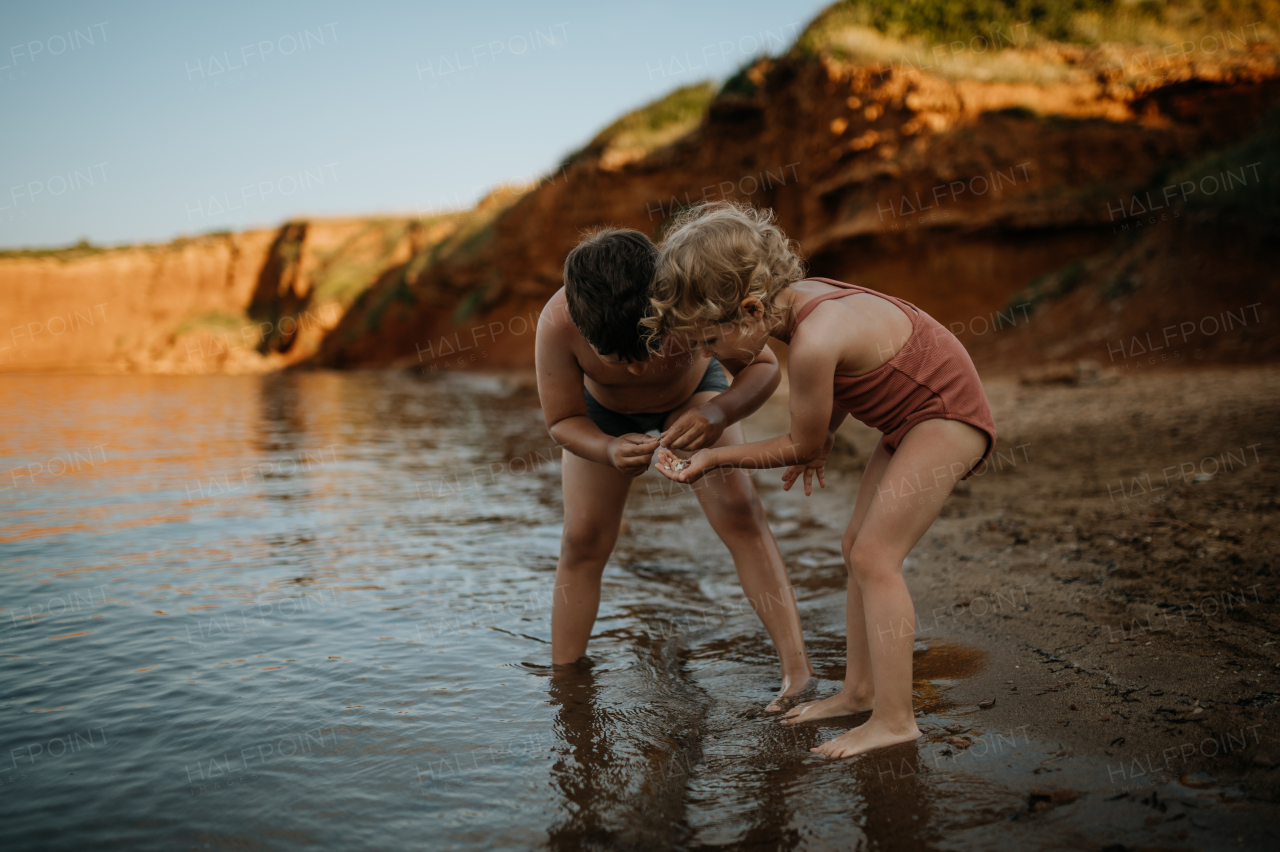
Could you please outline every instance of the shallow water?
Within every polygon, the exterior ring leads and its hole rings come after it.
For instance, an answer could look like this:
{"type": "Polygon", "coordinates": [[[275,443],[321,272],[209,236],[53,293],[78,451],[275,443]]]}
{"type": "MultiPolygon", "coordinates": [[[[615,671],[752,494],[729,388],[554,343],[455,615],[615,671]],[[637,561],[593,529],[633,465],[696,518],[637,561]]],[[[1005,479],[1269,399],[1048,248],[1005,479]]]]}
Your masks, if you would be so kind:
{"type": "MultiPolygon", "coordinates": [[[[848,724],[783,728],[760,710],[778,687],[774,651],[737,585],[730,559],[686,494],[669,492],[652,473],[633,488],[629,524],[608,571],[589,670],[550,675],[549,608],[560,527],[559,466],[531,389],[500,377],[455,375],[428,382],[392,373],[314,374],[262,377],[128,377],[12,376],[0,378],[8,427],[1,436],[0,639],[4,653],[0,796],[6,848],[556,848],[991,848],[1069,848],[1111,837],[1132,813],[1115,808],[1086,827],[1055,810],[1031,830],[1016,830],[1034,768],[1053,761],[1052,749],[1014,731],[984,731],[973,709],[950,706],[946,686],[983,666],[980,651],[941,644],[918,649],[918,695],[928,740],[886,751],[882,758],[832,764],[807,750],[848,724]],[[976,746],[952,755],[942,726],[960,722],[976,746]]],[[[839,678],[843,661],[843,570],[831,552],[789,539],[815,526],[836,546],[848,492],[785,505],[774,482],[757,475],[797,580],[811,653],[823,677],[839,678]]]]}

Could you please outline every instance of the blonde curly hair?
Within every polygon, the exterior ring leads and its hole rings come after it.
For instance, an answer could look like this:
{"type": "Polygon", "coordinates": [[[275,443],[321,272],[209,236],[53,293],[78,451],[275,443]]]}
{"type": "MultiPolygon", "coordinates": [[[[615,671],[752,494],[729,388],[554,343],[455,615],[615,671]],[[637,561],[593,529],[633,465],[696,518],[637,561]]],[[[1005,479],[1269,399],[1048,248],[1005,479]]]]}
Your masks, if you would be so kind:
{"type": "Polygon", "coordinates": [[[761,299],[769,316],[774,314],[777,294],[805,275],[805,265],[798,253],[798,245],[783,233],[772,210],[756,208],[744,203],[724,201],[698,205],[685,210],[675,219],[663,242],[650,298],[651,314],[641,321],[650,349],[656,349],[662,337],[711,325],[742,321],[741,301],[751,295],[761,299]]]}

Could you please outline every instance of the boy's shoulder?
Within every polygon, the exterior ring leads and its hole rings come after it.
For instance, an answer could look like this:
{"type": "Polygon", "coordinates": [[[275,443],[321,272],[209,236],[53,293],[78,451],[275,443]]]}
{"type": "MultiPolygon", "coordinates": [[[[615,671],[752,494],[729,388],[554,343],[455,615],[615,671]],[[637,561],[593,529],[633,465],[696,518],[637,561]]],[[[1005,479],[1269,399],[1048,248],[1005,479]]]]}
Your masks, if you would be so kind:
{"type": "Polygon", "coordinates": [[[544,306],[544,310],[549,310],[555,307],[567,308],[566,288],[562,285],[548,300],[544,306]]]}
{"type": "Polygon", "coordinates": [[[581,337],[569,314],[567,301],[563,286],[551,296],[544,306],[539,318],[538,333],[551,335],[567,342],[581,337]]]}
{"type": "Polygon", "coordinates": [[[592,353],[589,346],[573,321],[568,309],[568,304],[564,294],[564,288],[560,288],[545,304],[539,318],[536,333],[538,345],[568,352],[576,362],[586,370],[598,360],[590,357],[592,353]]]}

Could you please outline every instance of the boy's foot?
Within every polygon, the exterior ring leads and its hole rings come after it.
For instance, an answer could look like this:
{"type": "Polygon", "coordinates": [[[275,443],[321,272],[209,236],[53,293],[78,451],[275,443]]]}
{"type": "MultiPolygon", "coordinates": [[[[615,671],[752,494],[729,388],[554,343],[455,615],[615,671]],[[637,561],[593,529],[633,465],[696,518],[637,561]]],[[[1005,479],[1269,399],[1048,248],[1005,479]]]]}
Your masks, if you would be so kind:
{"type": "Polygon", "coordinates": [[[587,655],[584,655],[577,660],[569,663],[552,663],[551,669],[558,673],[564,673],[590,670],[596,663],[587,655]]]}
{"type": "Polygon", "coordinates": [[[859,697],[850,696],[842,692],[825,699],[805,703],[790,710],[780,722],[787,725],[855,714],[872,710],[873,706],[873,696],[859,697]]]}
{"type": "Polygon", "coordinates": [[[812,675],[807,675],[794,682],[784,679],[783,689],[765,709],[766,712],[775,713],[792,708],[805,697],[816,689],[818,679],[812,675]]]}
{"type": "Polygon", "coordinates": [[[810,751],[835,759],[846,758],[893,745],[918,740],[922,735],[913,718],[907,725],[895,726],[881,722],[873,717],[868,722],[814,748],[810,751]]]}

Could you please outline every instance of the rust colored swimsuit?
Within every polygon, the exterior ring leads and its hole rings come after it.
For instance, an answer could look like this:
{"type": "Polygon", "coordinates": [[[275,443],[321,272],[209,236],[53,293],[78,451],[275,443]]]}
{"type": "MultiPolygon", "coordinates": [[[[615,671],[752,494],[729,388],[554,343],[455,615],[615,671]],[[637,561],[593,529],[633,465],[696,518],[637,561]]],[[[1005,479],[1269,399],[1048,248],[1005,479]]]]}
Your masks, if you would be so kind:
{"type": "Polygon", "coordinates": [[[813,298],[801,308],[791,329],[792,337],[800,323],[823,301],[859,293],[868,293],[889,301],[902,310],[912,322],[913,330],[901,349],[888,361],[873,371],[859,376],[835,375],[834,404],[863,423],[882,432],[886,449],[894,453],[906,433],[916,425],[930,419],[954,420],[969,424],[988,434],[987,450],[962,478],[967,478],[986,461],[995,447],[996,431],[986,395],[971,359],[964,347],[950,331],[924,312],[904,300],[861,287],[825,278],[808,278],[842,289],[813,298]]]}

